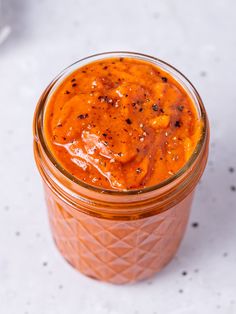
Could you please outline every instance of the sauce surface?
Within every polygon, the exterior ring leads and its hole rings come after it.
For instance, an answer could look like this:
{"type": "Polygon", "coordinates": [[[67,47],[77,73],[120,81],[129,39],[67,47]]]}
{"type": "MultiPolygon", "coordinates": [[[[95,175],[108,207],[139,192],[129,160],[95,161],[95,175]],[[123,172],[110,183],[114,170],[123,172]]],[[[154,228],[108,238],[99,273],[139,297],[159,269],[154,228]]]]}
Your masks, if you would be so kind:
{"type": "Polygon", "coordinates": [[[148,62],[129,58],[111,58],[97,61],[79,68],[67,77],[56,89],[51,96],[46,108],[44,120],[44,131],[47,144],[58,163],[75,177],[89,184],[107,189],[136,189],[157,184],[172,176],[187,162],[199,140],[201,129],[201,123],[192,100],[183,87],[169,74],[160,68],[148,62]]]}

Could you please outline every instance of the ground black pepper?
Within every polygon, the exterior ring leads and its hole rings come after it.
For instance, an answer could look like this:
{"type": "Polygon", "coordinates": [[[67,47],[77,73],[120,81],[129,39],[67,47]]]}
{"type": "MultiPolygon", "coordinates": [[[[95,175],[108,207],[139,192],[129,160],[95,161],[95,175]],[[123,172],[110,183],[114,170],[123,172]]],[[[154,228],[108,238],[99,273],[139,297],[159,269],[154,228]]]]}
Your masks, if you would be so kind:
{"type": "Polygon", "coordinates": [[[153,104],[152,107],[153,111],[158,111],[158,109],[159,109],[157,104],[153,104]]]}
{"type": "Polygon", "coordinates": [[[142,172],[142,169],[138,167],[136,170],[136,173],[139,174],[142,172]]]}
{"type": "Polygon", "coordinates": [[[184,108],[184,106],[182,105],[178,105],[177,108],[178,111],[182,112],[184,108]]]}
{"type": "Polygon", "coordinates": [[[175,127],[180,128],[181,126],[181,122],[179,120],[175,122],[175,127]]]}
{"type": "Polygon", "coordinates": [[[80,119],[84,119],[88,117],[88,116],[87,112],[86,114],[81,114],[76,118],[80,119]]]}
{"type": "Polygon", "coordinates": [[[128,125],[132,124],[132,122],[129,118],[125,120],[127,124],[130,124],[128,125]]]}

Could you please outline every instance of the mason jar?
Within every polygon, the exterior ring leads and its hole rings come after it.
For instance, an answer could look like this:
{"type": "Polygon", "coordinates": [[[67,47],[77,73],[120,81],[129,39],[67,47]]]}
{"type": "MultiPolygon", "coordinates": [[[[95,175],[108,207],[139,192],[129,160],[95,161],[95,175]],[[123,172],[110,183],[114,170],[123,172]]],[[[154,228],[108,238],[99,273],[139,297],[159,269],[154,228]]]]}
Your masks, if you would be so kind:
{"type": "Polygon", "coordinates": [[[172,66],[156,58],[141,54],[128,52],[113,52],[94,55],[83,59],[73,64],[60,73],[49,85],[43,93],[36,108],[33,125],[34,137],[34,153],[37,166],[42,178],[52,234],[56,245],[64,258],[74,267],[82,273],[93,278],[117,284],[127,283],[145,279],[160,271],[174,256],[181,242],[185,231],[196,186],[204,170],[207,161],[209,141],[209,126],[206,112],[199,94],[187,78],[172,66]],[[67,76],[77,69],[91,62],[112,57],[127,57],[146,61],[159,67],[174,77],[186,91],[193,102],[202,125],[202,131],[195,149],[186,164],[175,174],[166,180],[156,185],[135,190],[127,190],[123,191],[102,189],[88,184],[71,175],[59,164],[46,144],[44,129],[44,121],[45,109],[49,100],[55,90],[67,76]]]}

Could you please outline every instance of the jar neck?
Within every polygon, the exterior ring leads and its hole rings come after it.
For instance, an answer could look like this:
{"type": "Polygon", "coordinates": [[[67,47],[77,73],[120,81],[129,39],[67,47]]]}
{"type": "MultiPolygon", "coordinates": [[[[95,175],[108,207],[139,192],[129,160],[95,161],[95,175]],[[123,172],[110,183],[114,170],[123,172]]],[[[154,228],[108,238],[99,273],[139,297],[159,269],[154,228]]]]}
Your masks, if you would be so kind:
{"type": "Polygon", "coordinates": [[[126,220],[142,218],[160,213],[167,210],[183,200],[186,196],[194,190],[204,170],[207,161],[209,141],[209,128],[207,128],[207,133],[205,137],[205,141],[199,154],[195,161],[180,177],[169,184],[158,189],[143,193],[139,193],[130,195],[118,195],[103,193],[99,193],[85,188],[70,180],[59,171],[56,166],[51,163],[44,151],[40,141],[35,138],[34,145],[34,152],[37,165],[41,175],[45,183],[52,191],[59,198],[70,206],[72,210],[81,211],[87,214],[108,219],[115,219],[126,220]]]}

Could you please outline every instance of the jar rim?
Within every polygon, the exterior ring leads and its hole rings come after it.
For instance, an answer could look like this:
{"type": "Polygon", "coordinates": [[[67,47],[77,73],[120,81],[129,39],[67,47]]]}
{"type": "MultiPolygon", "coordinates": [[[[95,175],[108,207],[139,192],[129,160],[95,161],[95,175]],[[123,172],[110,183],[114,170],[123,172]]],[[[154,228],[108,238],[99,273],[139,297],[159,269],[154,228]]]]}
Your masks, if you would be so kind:
{"type": "Polygon", "coordinates": [[[105,52],[91,55],[81,59],[73,63],[58,74],[45,90],[39,100],[36,110],[34,120],[34,135],[40,142],[46,155],[51,163],[59,170],[59,172],[72,182],[77,185],[94,192],[110,195],[124,196],[149,193],[167,186],[178,179],[188,171],[195,162],[201,151],[207,138],[207,114],[201,98],[195,87],[193,85],[187,78],[187,77],[174,67],[163,60],[142,53],[123,51],[114,51],[110,52],[105,52]],[[55,158],[47,145],[43,130],[45,109],[49,98],[58,85],[71,73],[83,65],[93,62],[109,58],[110,57],[127,57],[148,62],[159,67],[166,72],[172,75],[181,85],[192,98],[194,104],[197,110],[202,123],[202,129],[200,138],[192,154],[186,163],[174,174],[165,180],[157,184],[138,189],[123,190],[107,189],[88,184],[69,173],[55,158]]]}

